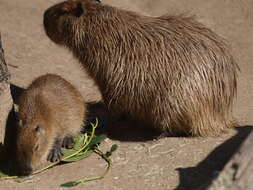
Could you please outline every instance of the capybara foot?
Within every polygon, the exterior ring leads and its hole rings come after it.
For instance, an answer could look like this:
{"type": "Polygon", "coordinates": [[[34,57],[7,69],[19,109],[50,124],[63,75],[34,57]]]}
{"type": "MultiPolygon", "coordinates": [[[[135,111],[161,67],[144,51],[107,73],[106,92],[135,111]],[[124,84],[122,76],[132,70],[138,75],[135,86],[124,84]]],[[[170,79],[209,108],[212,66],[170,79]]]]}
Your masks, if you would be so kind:
{"type": "Polygon", "coordinates": [[[186,137],[190,135],[185,132],[181,131],[168,131],[164,130],[166,131],[160,131],[160,135],[159,133],[156,137],[157,140],[168,137],[186,137]]]}
{"type": "Polygon", "coordinates": [[[168,137],[171,135],[167,132],[162,132],[156,136],[155,139],[157,140],[168,137]]]}
{"type": "Polygon", "coordinates": [[[48,156],[47,160],[51,162],[55,162],[59,160],[60,160],[60,159],[63,155],[63,153],[61,151],[61,142],[60,140],[56,140],[56,141],[48,156]]]}
{"type": "Polygon", "coordinates": [[[62,147],[65,148],[69,149],[73,148],[74,144],[74,140],[73,136],[68,136],[64,137],[62,144],[62,147]]]}

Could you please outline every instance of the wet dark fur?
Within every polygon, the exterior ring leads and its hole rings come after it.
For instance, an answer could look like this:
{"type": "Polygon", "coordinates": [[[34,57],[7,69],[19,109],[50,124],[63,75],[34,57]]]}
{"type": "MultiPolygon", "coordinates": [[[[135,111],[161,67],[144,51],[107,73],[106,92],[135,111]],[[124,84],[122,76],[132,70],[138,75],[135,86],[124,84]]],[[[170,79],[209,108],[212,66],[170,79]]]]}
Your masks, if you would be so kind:
{"type": "Polygon", "coordinates": [[[120,9],[99,3],[93,0],[70,1],[55,5],[44,12],[44,27],[47,35],[58,44],[68,47],[80,61],[84,67],[97,83],[102,93],[104,101],[110,110],[129,114],[151,124],[162,131],[171,134],[184,133],[194,136],[201,136],[218,135],[228,127],[233,126],[232,107],[237,88],[237,75],[238,67],[227,45],[223,39],[191,17],[165,15],[158,17],[143,16],[136,13],[120,9]]]}
{"type": "Polygon", "coordinates": [[[71,84],[61,77],[57,75],[48,74],[39,77],[33,81],[31,85],[24,91],[19,100],[19,116],[20,124],[18,129],[17,142],[17,160],[23,173],[27,173],[39,167],[42,163],[46,161],[50,153],[53,159],[61,157],[59,150],[62,144],[66,147],[64,140],[70,140],[67,137],[77,134],[81,129],[85,115],[86,107],[85,109],[84,100],[81,95],[71,84]]]}

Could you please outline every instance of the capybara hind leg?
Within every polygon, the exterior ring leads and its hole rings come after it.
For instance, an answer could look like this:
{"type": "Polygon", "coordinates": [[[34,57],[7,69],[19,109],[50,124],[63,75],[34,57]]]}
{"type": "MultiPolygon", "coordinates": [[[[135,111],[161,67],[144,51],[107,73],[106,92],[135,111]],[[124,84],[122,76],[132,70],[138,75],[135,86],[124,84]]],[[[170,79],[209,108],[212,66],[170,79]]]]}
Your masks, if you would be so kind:
{"type": "Polygon", "coordinates": [[[63,153],[61,151],[62,140],[58,139],[57,139],[54,144],[52,149],[51,149],[49,154],[47,158],[48,161],[53,162],[60,160],[60,159],[63,155],[63,153]]]}
{"type": "Polygon", "coordinates": [[[65,136],[62,142],[62,147],[65,148],[69,149],[73,148],[74,144],[74,140],[73,136],[69,135],[68,135],[66,136],[65,136]]]}

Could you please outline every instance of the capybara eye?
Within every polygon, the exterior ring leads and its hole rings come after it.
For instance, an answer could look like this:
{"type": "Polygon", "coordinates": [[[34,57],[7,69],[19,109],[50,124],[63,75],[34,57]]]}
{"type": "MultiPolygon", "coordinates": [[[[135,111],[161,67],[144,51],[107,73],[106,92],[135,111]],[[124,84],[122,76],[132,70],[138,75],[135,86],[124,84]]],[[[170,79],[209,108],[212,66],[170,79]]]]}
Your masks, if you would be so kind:
{"type": "Polygon", "coordinates": [[[40,132],[42,129],[43,128],[42,125],[37,125],[35,129],[36,132],[40,132]]]}
{"type": "Polygon", "coordinates": [[[65,9],[62,9],[61,13],[62,15],[70,13],[69,12],[69,10],[65,9]]]}
{"type": "Polygon", "coordinates": [[[73,13],[76,17],[80,17],[83,13],[84,12],[83,9],[81,2],[80,4],[79,2],[73,12],[73,13]]]}
{"type": "Polygon", "coordinates": [[[92,0],[99,3],[101,3],[101,0],[92,0]]]}

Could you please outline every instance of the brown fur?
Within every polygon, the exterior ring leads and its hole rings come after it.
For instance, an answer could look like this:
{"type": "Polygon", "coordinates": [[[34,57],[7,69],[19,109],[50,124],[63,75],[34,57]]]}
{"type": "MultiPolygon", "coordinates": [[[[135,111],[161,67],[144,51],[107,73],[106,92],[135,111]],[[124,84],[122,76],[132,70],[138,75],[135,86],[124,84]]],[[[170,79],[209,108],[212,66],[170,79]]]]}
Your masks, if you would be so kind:
{"type": "Polygon", "coordinates": [[[191,17],[165,15],[158,17],[143,16],[136,13],[120,9],[99,3],[94,0],[72,0],[55,5],[44,12],[44,25],[47,35],[55,42],[69,48],[96,81],[102,93],[104,101],[108,107],[116,112],[122,112],[149,122],[162,131],[173,134],[184,133],[194,136],[201,136],[218,135],[228,127],[232,126],[232,107],[237,88],[237,75],[238,67],[230,52],[229,48],[223,39],[191,17]]]}
{"type": "Polygon", "coordinates": [[[17,141],[17,159],[23,170],[30,168],[33,170],[40,166],[44,162],[46,161],[48,155],[54,144],[56,139],[62,139],[68,135],[75,135],[81,130],[86,110],[84,100],[79,92],[68,82],[60,76],[51,74],[47,74],[39,77],[35,80],[32,83],[24,92],[19,99],[19,114],[20,126],[18,130],[17,141]]]}

